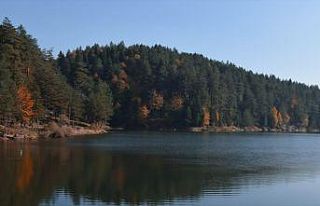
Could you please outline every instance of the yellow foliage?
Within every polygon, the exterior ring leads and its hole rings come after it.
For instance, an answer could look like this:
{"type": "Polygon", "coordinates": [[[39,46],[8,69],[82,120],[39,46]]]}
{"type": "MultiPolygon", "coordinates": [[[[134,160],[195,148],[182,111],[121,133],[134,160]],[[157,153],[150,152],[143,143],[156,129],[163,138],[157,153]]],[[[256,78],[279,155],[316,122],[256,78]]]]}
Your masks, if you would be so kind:
{"type": "Polygon", "coordinates": [[[204,127],[208,127],[210,123],[210,114],[207,108],[204,108],[203,111],[204,112],[203,115],[203,120],[202,124],[204,127]]]}

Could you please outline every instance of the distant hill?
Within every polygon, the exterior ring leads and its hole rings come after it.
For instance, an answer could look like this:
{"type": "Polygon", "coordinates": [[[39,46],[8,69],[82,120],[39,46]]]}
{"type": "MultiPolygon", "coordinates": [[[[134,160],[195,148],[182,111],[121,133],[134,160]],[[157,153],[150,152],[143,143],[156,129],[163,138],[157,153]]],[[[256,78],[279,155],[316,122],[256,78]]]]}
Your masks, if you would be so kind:
{"type": "Polygon", "coordinates": [[[200,126],[236,126],[240,127],[251,126],[274,128],[283,128],[291,126],[316,129],[320,128],[320,89],[316,86],[311,86],[291,81],[283,81],[273,76],[254,74],[232,64],[212,60],[198,54],[181,53],[176,50],[157,45],[151,47],[140,45],[126,46],[122,43],[103,46],[95,45],[91,47],[81,48],[65,53],[60,52],[57,58],[53,57],[50,52],[41,50],[38,46],[35,39],[28,35],[22,26],[15,28],[7,18],[0,26],[0,117],[2,122],[23,122],[28,123],[33,121],[44,122],[50,117],[64,117],[87,122],[104,123],[108,122],[114,127],[137,128],[182,128],[200,126]]]}

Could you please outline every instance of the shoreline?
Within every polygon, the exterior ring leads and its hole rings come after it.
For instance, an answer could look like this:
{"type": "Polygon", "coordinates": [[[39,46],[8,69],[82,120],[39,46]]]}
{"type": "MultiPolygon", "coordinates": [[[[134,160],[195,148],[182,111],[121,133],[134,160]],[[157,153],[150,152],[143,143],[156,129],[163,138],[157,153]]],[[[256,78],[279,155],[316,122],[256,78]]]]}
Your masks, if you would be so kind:
{"type": "Polygon", "coordinates": [[[206,132],[207,133],[320,133],[320,129],[312,129],[302,128],[304,127],[299,128],[292,126],[284,128],[269,128],[265,127],[263,128],[255,126],[242,127],[230,126],[220,126],[218,127],[212,126],[208,127],[197,127],[175,128],[119,128],[121,127],[114,128],[110,128],[110,131],[115,131],[113,132],[122,131],[148,131],[169,132],[183,132],[202,133],[206,132]]]}
{"type": "Polygon", "coordinates": [[[210,126],[208,127],[197,127],[175,128],[123,128],[119,127],[115,128],[111,128],[110,131],[116,131],[114,132],[121,131],[149,131],[170,132],[185,132],[200,133],[204,132],[209,133],[263,133],[320,133],[320,129],[309,129],[302,127],[298,128],[298,127],[291,126],[283,128],[274,128],[251,126],[244,127],[228,126],[220,126],[218,127],[214,126],[210,126]]]}
{"type": "Polygon", "coordinates": [[[108,127],[99,127],[89,126],[85,127],[83,126],[63,125],[59,125],[54,122],[50,122],[52,123],[41,125],[37,125],[32,127],[14,126],[9,127],[5,127],[1,124],[0,131],[0,140],[28,140],[47,139],[64,138],[80,136],[106,134],[111,129],[108,127]]]}
{"type": "Polygon", "coordinates": [[[251,132],[280,133],[319,133],[320,131],[319,129],[309,129],[304,127],[300,127],[300,128],[294,126],[290,126],[279,128],[260,127],[254,126],[239,127],[233,126],[226,126],[216,127],[213,126],[209,127],[192,127],[188,129],[189,131],[194,132],[202,132],[223,133],[241,133],[245,132],[249,133],[251,132]]]}
{"type": "Polygon", "coordinates": [[[38,127],[23,127],[19,126],[7,127],[0,125],[0,141],[13,140],[28,140],[47,139],[64,138],[81,136],[92,135],[106,134],[110,132],[127,131],[147,131],[170,132],[180,132],[203,133],[308,133],[312,134],[316,133],[320,133],[319,129],[308,130],[307,128],[299,128],[295,127],[277,128],[278,129],[270,128],[263,128],[255,126],[243,127],[244,128],[233,126],[225,126],[217,127],[213,126],[209,127],[199,127],[177,128],[139,128],[135,129],[129,128],[122,128],[118,127],[112,128],[108,126],[102,127],[92,127],[65,125],[59,125],[54,122],[44,125],[38,125],[38,127]]]}

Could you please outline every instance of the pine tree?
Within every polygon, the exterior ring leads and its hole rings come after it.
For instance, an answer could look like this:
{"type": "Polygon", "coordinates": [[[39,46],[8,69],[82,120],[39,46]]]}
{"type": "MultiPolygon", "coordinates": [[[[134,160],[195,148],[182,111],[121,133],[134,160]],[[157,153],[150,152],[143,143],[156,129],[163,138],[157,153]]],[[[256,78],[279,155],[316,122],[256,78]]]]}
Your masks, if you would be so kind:
{"type": "Polygon", "coordinates": [[[107,84],[103,82],[97,81],[94,87],[93,92],[89,94],[87,102],[87,112],[88,120],[91,122],[101,122],[106,123],[109,119],[113,112],[112,111],[112,97],[111,92],[107,84]]]}

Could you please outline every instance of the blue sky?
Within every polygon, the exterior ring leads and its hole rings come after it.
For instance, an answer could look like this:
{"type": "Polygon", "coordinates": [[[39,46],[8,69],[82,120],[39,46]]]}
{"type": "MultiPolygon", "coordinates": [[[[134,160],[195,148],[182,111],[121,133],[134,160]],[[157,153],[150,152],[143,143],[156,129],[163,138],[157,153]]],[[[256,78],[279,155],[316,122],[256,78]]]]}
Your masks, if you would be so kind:
{"type": "Polygon", "coordinates": [[[126,45],[140,43],[149,45],[160,44],[170,47],[175,47],[180,51],[200,53],[212,59],[228,61],[258,73],[273,74],[283,79],[291,79],[309,84],[320,85],[320,1],[312,0],[267,0],[193,0],[164,0],[160,1],[144,0],[85,1],[81,0],[73,1],[69,0],[57,1],[36,0],[30,1],[0,0],[0,18],[9,17],[14,25],[23,24],[29,33],[38,39],[40,47],[49,49],[53,48],[55,54],[62,50],[72,49],[81,46],[91,45],[97,43],[104,45],[112,41],[117,43],[123,40],[126,45]]]}

